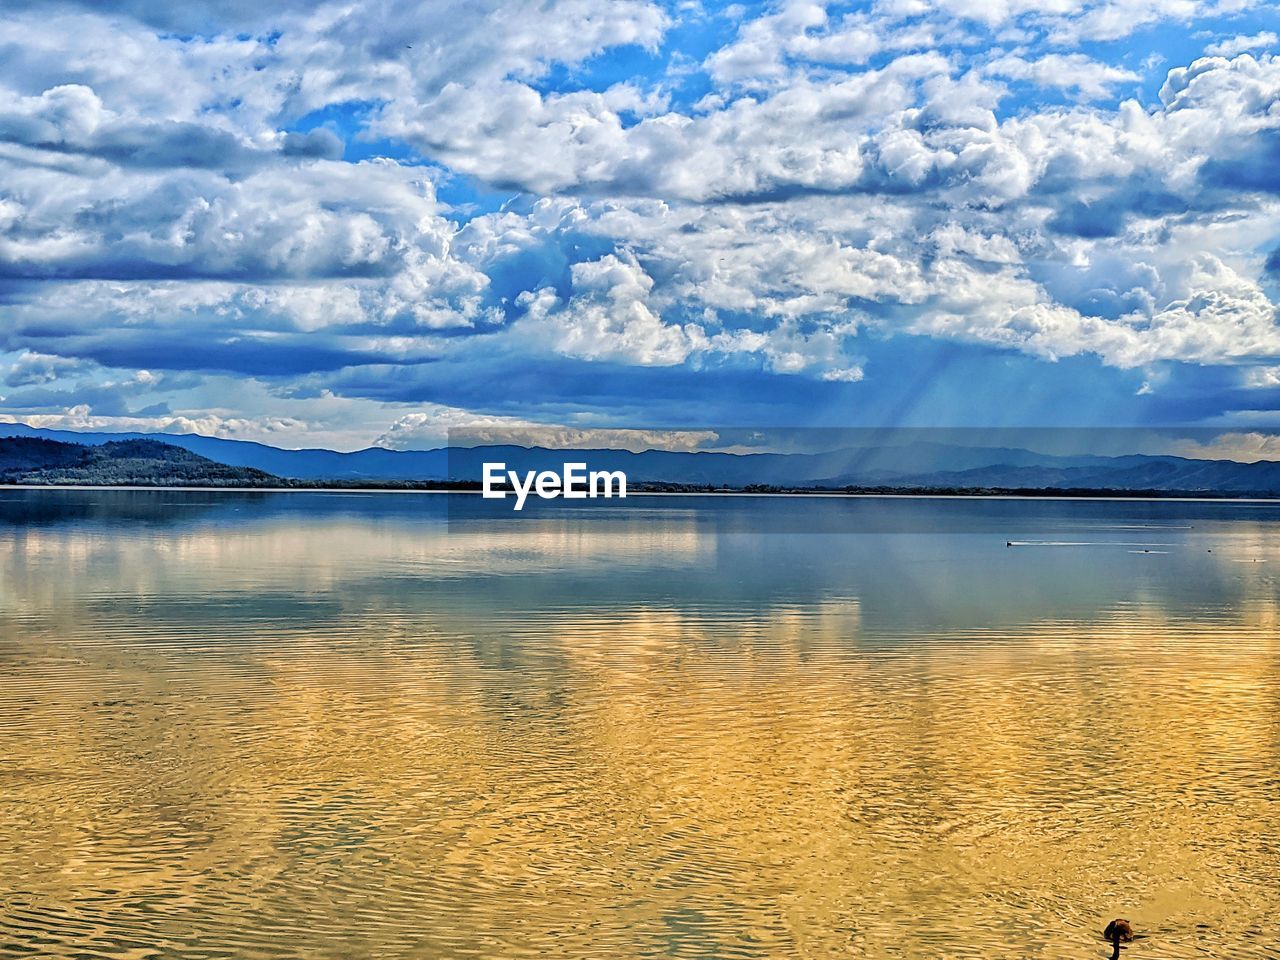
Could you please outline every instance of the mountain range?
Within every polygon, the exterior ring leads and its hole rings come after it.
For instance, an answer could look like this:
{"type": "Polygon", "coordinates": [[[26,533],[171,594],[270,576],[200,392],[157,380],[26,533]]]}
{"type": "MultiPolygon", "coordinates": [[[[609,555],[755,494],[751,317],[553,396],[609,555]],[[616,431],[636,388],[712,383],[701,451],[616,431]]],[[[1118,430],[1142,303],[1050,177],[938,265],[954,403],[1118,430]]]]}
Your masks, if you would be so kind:
{"type": "Polygon", "coordinates": [[[286,450],[255,442],[182,434],[98,433],[51,430],[16,424],[0,424],[0,436],[26,437],[94,446],[131,441],[159,441],[221,465],[299,481],[379,484],[400,481],[480,481],[485,462],[504,462],[511,470],[559,470],[566,461],[583,461],[593,470],[623,470],[630,482],[735,487],[754,485],[793,487],[878,486],[924,488],[1081,489],[1122,491],[1203,492],[1238,495],[1280,495],[1280,462],[1264,461],[1254,463],[1136,454],[1126,456],[1050,455],[1024,449],[971,446],[920,441],[846,448],[813,454],[686,452],[647,450],[639,453],[612,449],[564,450],[506,445],[403,451],[375,448],[346,452],[318,449],[286,450]]]}

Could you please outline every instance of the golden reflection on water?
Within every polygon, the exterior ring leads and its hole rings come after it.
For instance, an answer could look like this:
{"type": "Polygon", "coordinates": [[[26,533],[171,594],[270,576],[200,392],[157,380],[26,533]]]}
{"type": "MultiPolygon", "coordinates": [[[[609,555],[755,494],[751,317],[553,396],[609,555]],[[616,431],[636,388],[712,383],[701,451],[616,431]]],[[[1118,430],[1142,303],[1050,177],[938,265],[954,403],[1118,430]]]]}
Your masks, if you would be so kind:
{"type": "Polygon", "coordinates": [[[0,957],[1106,957],[1097,932],[1110,916],[1129,916],[1144,935],[1126,956],[1275,958],[1280,878],[1280,653],[1273,582],[1252,566],[1231,604],[1196,616],[1150,586],[1132,603],[1104,603],[1089,615],[937,634],[917,642],[869,643],[869,610],[884,599],[837,579],[803,594],[763,595],[742,549],[677,523],[663,530],[542,528],[456,531],[345,520],[333,523],[284,522],[112,533],[69,526],[0,534],[0,957]],[[639,587],[669,567],[755,583],[736,607],[639,587]],[[601,567],[632,590],[585,597],[582,583],[601,567]],[[472,592],[498,566],[504,582],[472,592]]]}

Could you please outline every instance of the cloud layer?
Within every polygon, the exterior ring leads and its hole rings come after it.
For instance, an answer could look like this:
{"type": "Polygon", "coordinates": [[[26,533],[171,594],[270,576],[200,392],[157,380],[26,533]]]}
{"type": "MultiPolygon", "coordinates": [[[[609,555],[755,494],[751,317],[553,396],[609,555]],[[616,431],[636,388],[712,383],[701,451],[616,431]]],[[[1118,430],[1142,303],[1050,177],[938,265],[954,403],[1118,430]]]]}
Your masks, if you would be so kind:
{"type": "Polygon", "coordinates": [[[471,3],[26,2],[11,4],[0,39],[0,413],[52,424],[103,426],[109,421],[349,445],[429,435],[435,425],[542,422],[578,429],[774,422],[987,422],[1023,392],[1023,417],[1043,416],[1031,384],[1061,382],[1059,398],[1107,397],[1109,412],[1076,404],[1080,420],[1263,422],[1280,400],[1276,251],[1280,249],[1280,69],[1274,8],[1247,0],[884,0],[855,7],[809,2],[720,7],[643,0],[471,3]]]}

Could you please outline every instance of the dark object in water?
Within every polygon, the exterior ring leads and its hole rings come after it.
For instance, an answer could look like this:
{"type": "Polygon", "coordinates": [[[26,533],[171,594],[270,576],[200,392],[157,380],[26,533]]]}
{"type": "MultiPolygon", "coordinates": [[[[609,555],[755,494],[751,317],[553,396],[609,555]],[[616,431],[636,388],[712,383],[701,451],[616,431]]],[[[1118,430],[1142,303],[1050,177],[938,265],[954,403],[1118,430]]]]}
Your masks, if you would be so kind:
{"type": "Polygon", "coordinates": [[[1109,922],[1104,931],[1103,935],[1113,946],[1112,960],[1118,960],[1120,953],[1120,944],[1132,942],[1134,938],[1132,928],[1128,920],[1116,918],[1109,922]]]}

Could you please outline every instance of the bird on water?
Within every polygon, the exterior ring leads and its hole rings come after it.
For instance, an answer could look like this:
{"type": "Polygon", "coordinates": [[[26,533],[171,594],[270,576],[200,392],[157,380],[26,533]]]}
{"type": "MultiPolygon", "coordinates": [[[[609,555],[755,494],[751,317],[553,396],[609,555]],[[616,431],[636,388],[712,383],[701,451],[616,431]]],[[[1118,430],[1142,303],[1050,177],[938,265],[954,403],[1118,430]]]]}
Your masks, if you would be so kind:
{"type": "Polygon", "coordinates": [[[1121,943],[1129,943],[1133,941],[1134,936],[1129,920],[1116,918],[1109,922],[1104,931],[1103,935],[1113,946],[1111,960],[1116,960],[1120,957],[1121,943]]]}

